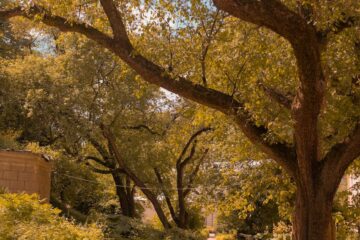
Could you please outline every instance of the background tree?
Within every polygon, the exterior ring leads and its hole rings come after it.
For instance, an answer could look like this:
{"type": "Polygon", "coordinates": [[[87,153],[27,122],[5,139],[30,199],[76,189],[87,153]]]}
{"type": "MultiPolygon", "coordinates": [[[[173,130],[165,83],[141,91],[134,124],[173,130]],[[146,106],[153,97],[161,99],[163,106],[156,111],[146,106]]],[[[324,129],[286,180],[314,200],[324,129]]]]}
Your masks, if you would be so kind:
{"type": "MultiPolygon", "coordinates": [[[[63,159],[70,158],[87,158],[96,148],[102,144],[91,132],[91,127],[98,127],[99,123],[105,119],[114,118],[122,113],[122,117],[127,116],[128,122],[140,117],[128,111],[130,106],[141,109],[146,105],[152,95],[149,91],[130,87],[138,84],[133,81],[134,76],[128,69],[124,69],[109,56],[100,54],[91,47],[91,43],[70,34],[56,40],[57,48],[61,49],[67,46],[67,52],[63,51],[54,56],[32,55],[14,60],[4,72],[12,78],[12,88],[4,95],[18,107],[3,113],[8,118],[3,121],[9,123],[9,117],[13,117],[16,121],[12,123],[12,127],[7,124],[6,129],[13,129],[20,132],[19,141],[25,143],[31,141],[37,142],[42,146],[50,146],[64,153],[63,159]],[[79,53],[71,50],[82,48],[83,52],[79,60],[79,53]],[[84,68],[80,72],[73,64],[81,64],[84,68]],[[115,74],[120,77],[115,79],[111,74],[115,74]],[[128,81],[131,85],[124,85],[124,81],[128,81]],[[113,79],[109,85],[108,79],[113,79]],[[79,95],[81,89],[83,94],[79,95]],[[126,91],[131,91],[132,95],[126,91]],[[140,97],[144,94],[148,96],[140,97]]],[[[118,177],[118,173],[114,172],[114,177],[119,187],[126,185],[124,175],[118,177]]],[[[130,213],[124,209],[124,214],[134,217],[134,205],[130,213]]],[[[118,191],[121,203],[125,197],[118,191]]],[[[133,193],[129,200],[133,201],[133,193]]],[[[139,111],[135,113],[144,114],[139,111]]],[[[84,214],[89,213],[85,210],[84,214]]]]}
{"type": "MultiPolygon", "coordinates": [[[[190,136],[186,133],[189,129],[194,128],[185,124],[186,120],[181,115],[176,118],[177,124],[173,123],[168,130],[163,132],[165,135],[158,137],[154,143],[148,142],[145,147],[143,153],[138,156],[138,161],[144,161],[146,168],[150,173],[141,172],[140,175],[138,170],[132,171],[129,175],[137,175],[135,178],[138,186],[143,185],[140,189],[148,191],[150,195],[157,195],[162,197],[168,211],[173,222],[180,228],[189,228],[191,220],[191,213],[189,213],[188,200],[197,185],[201,188],[201,183],[195,182],[199,174],[201,165],[208,160],[208,150],[205,145],[209,144],[209,140],[202,136],[211,129],[207,127],[201,127],[192,132],[190,136]],[[180,137],[179,132],[184,132],[180,137]]],[[[116,145],[110,133],[107,137],[112,145],[116,145]]],[[[127,149],[122,147],[123,143],[121,141],[119,149],[127,149]]]]}
{"type": "MultiPolygon", "coordinates": [[[[42,146],[49,146],[63,152],[58,165],[56,178],[58,182],[54,186],[55,197],[64,204],[68,204],[85,215],[89,214],[90,206],[84,206],[88,204],[92,205],[90,196],[84,197],[90,201],[83,202],[77,197],[88,193],[87,188],[75,187],[79,183],[59,175],[67,171],[91,181],[95,181],[91,175],[84,177],[82,164],[76,170],[76,164],[67,162],[67,158],[77,158],[97,174],[107,174],[112,176],[123,215],[133,217],[138,215],[135,210],[135,187],[146,186],[140,188],[156,207],[157,211],[165,226],[169,227],[161,202],[157,199],[159,194],[165,194],[171,216],[176,225],[182,228],[188,228],[191,220],[185,205],[186,199],[195,187],[194,183],[202,164],[206,159],[207,149],[201,154],[196,150],[198,136],[211,129],[200,126],[187,140],[187,132],[194,123],[185,120],[195,112],[188,106],[185,113],[173,114],[176,108],[181,109],[181,104],[170,104],[169,99],[162,93],[156,92],[153,88],[145,89],[134,79],[134,74],[106,53],[100,53],[92,43],[70,34],[56,39],[56,49],[63,49],[54,56],[30,56],[13,62],[7,69],[7,74],[22,88],[18,89],[25,103],[22,110],[24,121],[16,127],[22,132],[18,140],[23,142],[36,141],[42,146]],[[176,204],[173,206],[164,184],[173,189],[178,189],[176,204]],[[116,143],[112,142],[116,147],[109,144],[111,139],[104,137],[102,132],[105,125],[110,127],[116,143]],[[117,150],[125,160],[125,166],[121,168],[116,155],[117,150]],[[170,174],[175,168],[177,172],[176,177],[170,174]],[[184,132],[179,138],[179,131],[184,132]],[[179,122],[174,129],[175,121],[179,122]],[[75,195],[70,191],[77,191],[75,195]],[[84,190],[84,194],[79,193],[84,190]]],[[[94,197],[99,198],[94,187],[94,197]]]]}

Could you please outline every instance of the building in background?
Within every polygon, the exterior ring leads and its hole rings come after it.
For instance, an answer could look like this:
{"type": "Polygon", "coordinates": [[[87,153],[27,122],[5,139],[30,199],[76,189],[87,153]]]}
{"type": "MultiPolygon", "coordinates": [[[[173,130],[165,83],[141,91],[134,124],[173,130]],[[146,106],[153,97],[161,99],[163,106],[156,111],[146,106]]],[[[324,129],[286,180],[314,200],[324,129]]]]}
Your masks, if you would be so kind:
{"type": "Polygon", "coordinates": [[[16,151],[0,150],[0,187],[7,189],[8,192],[13,193],[20,193],[22,192],[30,194],[36,193],[41,197],[39,198],[50,200],[51,173],[52,165],[48,157],[40,154],[36,154],[28,151],[16,151]]]}

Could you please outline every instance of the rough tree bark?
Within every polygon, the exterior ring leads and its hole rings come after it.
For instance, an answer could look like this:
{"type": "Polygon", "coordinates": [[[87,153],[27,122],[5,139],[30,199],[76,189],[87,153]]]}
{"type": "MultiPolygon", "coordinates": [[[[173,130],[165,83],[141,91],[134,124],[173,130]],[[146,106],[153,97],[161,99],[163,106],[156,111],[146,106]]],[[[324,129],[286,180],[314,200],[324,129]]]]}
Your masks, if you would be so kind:
{"type": "Polygon", "coordinates": [[[319,138],[318,119],[323,106],[323,97],[326,90],[325,76],[322,65],[321,53],[326,46],[328,36],[331,31],[337,34],[346,28],[354,26],[358,18],[350,17],[334,22],[334,27],[330,27],[328,31],[318,31],[308,17],[291,10],[279,0],[213,0],[216,7],[244,21],[267,28],[285,38],[292,46],[297,63],[300,84],[291,106],[292,117],[295,123],[294,128],[294,146],[290,147],[280,143],[270,144],[263,137],[268,131],[265,126],[258,126],[253,122],[251,114],[245,110],[243,102],[219,91],[203,86],[195,84],[183,77],[176,79],[171,78],[163,68],[157,65],[135,51],[129,39],[120,13],[112,0],[100,0],[101,4],[113,31],[112,37],[86,24],[68,21],[62,17],[52,15],[50,11],[35,5],[26,11],[20,7],[6,10],[0,10],[0,18],[5,19],[18,16],[32,19],[38,14],[42,16],[41,21],[47,25],[59,28],[63,32],[76,32],[84,35],[108,49],[118,56],[139,74],[145,81],[155,84],[181,96],[220,111],[234,119],[246,137],[262,151],[284,168],[295,180],[297,185],[297,199],[294,220],[294,240],[331,240],[336,238],[329,233],[333,199],[341,179],[346,169],[360,154],[360,128],[358,124],[345,140],[333,146],[323,159],[319,157],[319,138]]]}
{"type": "Polygon", "coordinates": [[[328,239],[330,240],[335,239],[334,230],[332,223],[331,211],[332,209],[332,199],[330,198],[322,191],[317,192],[314,196],[304,196],[304,190],[301,190],[299,186],[298,189],[296,198],[295,209],[293,227],[293,239],[328,239]]]}

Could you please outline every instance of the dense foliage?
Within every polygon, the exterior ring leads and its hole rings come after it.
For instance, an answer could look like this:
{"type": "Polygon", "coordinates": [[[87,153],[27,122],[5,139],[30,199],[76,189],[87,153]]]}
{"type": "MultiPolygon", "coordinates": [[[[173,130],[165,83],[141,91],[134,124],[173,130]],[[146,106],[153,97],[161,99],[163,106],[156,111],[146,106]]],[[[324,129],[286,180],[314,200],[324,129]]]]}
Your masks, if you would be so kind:
{"type": "Polygon", "coordinates": [[[0,239],[6,240],[15,239],[28,239],[45,240],[47,239],[62,240],[84,239],[95,240],[103,239],[103,234],[101,228],[95,225],[91,225],[85,226],[77,225],[59,216],[59,210],[55,209],[50,205],[46,203],[41,203],[37,195],[15,194],[0,194],[0,215],[1,221],[0,228],[1,234],[0,239]]]}

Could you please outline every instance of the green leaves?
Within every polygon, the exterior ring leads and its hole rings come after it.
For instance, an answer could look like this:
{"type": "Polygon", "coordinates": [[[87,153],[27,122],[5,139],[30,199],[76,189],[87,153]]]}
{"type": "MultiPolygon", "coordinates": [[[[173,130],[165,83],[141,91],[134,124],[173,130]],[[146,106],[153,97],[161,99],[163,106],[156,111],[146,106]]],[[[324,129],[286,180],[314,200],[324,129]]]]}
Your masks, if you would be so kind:
{"type": "Polygon", "coordinates": [[[11,239],[15,238],[20,239],[54,239],[58,240],[83,239],[95,240],[103,239],[103,235],[100,228],[94,225],[84,226],[76,225],[59,216],[60,211],[58,209],[54,209],[51,205],[41,202],[36,195],[16,194],[0,194],[0,215],[2,222],[0,225],[0,229],[3,239],[11,239]]]}

